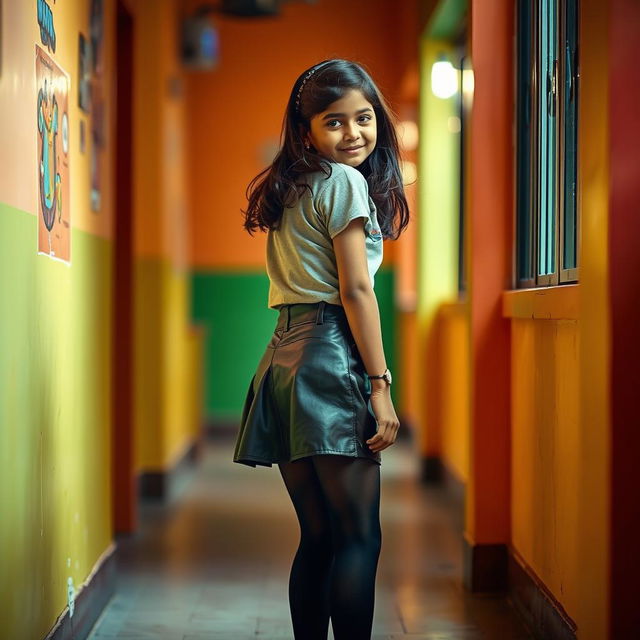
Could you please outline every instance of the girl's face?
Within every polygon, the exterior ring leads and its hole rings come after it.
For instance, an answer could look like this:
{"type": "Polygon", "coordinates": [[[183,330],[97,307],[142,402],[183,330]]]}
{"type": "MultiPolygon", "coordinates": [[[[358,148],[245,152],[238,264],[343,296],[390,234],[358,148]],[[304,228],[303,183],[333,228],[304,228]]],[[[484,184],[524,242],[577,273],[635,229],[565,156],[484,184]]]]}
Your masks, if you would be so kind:
{"type": "Polygon", "coordinates": [[[360,90],[350,89],[343,97],[330,104],[326,110],[313,116],[310,123],[310,130],[305,137],[305,141],[311,144],[316,149],[318,153],[334,161],[356,167],[360,165],[371,154],[375,147],[377,136],[377,123],[373,106],[369,103],[360,90]]]}

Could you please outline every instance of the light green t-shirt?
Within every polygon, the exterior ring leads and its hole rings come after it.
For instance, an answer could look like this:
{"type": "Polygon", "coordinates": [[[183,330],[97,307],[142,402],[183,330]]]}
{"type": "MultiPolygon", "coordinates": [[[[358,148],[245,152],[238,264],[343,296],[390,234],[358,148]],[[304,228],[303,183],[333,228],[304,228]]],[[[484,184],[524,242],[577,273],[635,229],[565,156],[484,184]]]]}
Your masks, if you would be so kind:
{"type": "Polygon", "coordinates": [[[266,267],[270,282],[268,305],[272,309],[284,304],[317,302],[323,300],[329,303],[340,305],[338,274],[332,239],[355,218],[365,218],[364,231],[369,274],[373,287],[374,277],[383,259],[383,242],[374,202],[368,194],[368,185],[364,176],[356,169],[346,164],[331,162],[332,175],[328,177],[321,171],[305,174],[304,179],[311,188],[311,193],[306,188],[293,207],[285,207],[279,229],[267,231],[266,267]]]}

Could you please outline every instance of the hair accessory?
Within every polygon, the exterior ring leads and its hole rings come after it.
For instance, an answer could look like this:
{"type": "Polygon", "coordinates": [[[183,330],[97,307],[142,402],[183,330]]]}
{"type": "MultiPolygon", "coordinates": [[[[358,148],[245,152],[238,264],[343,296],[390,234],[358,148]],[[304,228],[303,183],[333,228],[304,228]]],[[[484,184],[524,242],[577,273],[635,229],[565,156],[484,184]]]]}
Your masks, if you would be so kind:
{"type": "Polygon", "coordinates": [[[315,71],[326,63],[320,63],[312,68],[306,75],[303,80],[301,84],[297,93],[295,104],[296,112],[299,112],[301,94],[307,81],[315,72],[315,71]]]}

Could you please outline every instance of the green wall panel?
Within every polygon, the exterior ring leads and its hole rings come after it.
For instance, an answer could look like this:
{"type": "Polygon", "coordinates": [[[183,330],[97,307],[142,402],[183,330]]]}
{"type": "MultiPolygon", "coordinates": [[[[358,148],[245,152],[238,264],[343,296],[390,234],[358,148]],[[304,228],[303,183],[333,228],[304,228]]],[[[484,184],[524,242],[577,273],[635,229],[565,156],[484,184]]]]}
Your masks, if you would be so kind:
{"type": "MultiPolygon", "coordinates": [[[[272,334],[277,318],[277,312],[267,307],[269,280],[263,272],[198,271],[193,273],[192,292],[192,315],[194,322],[205,327],[207,332],[205,352],[205,410],[208,421],[237,421],[240,416],[247,389],[259,360],[272,334]]],[[[379,301],[384,344],[389,367],[395,371],[395,329],[393,299],[393,272],[387,269],[381,269],[376,276],[375,290],[379,301]]]]}
{"type": "Polygon", "coordinates": [[[195,322],[205,327],[207,332],[205,352],[205,410],[208,420],[235,420],[239,418],[246,391],[255,369],[273,330],[277,317],[277,312],[267,307],[269,281],[266,274],[258,272],[200,272],[193,273],[192,290],[192,317],[195,322]]]}
{"type": "Polygon", "coordinates": [[[375,277],[375,291],[379,306],[384,350],[388,368],[391,370],[394,377],[394,383],[392,386],[392,399],[397,406],[397,398],[398,382],[400,379],[400,374],[399,367],[396,366],[396,342],[397,338],[396,323],[396,316],[394,302],[395,291],[394,288],[394,274],[393,270],[385,268],[381,268],[377,273],[375,277]]]}
{"type": "Polygon", "coordinates": [[[437,6],[434,10],[431,18],[426,28],[427,36],[436,39],[455,39],[458,35],[460,30],[460,26],[468,7],[468,0],[440,0],[437,6]]]}

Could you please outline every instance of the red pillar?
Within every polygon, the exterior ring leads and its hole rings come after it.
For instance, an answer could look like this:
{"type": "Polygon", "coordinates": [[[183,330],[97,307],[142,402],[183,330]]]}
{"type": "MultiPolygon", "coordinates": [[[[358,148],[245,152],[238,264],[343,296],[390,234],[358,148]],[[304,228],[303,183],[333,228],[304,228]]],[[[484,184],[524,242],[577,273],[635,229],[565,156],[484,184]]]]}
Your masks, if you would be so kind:
{"type": "Polygon", "coordinates": [[[640,501],[638,497],[638,458],[640,454],[640,420],[638,398],[640,390],[640,341],[638,337],[638,314],[640,307],[640,164],[638,157],[640,146],[640,119],[638,115],[640,100],[640,75],[637,67],[640,56],[640,4],[635,0],[611,0],[609,31],[610,50],[609,99],[610,188],[609,197],[609,274],[611,337],[610,397],[611,401],[611,457],[610,614],[610,638],[628,638],[640,629],[640,609],[637,602],[637,584],[640,573],[640,554],[637,547],[640,530],[640,501]]]}
{"type": "Polygon", "coordinates": [[[488,590],[505,587],[507,578],[507,544],[510,538],[510,322],[501,316],[502,291],[511,287],[512,252],[513,112],[513,47],[514,9],[511,0],[477,0],[472,3],[471,48],[475,80],[475,87],[470,139],[471,171],[469,186],[469,269],[471,376],[470,476],[467,491],[467,512],[465,538],[465,585],[472,590],[488,590]]]}

